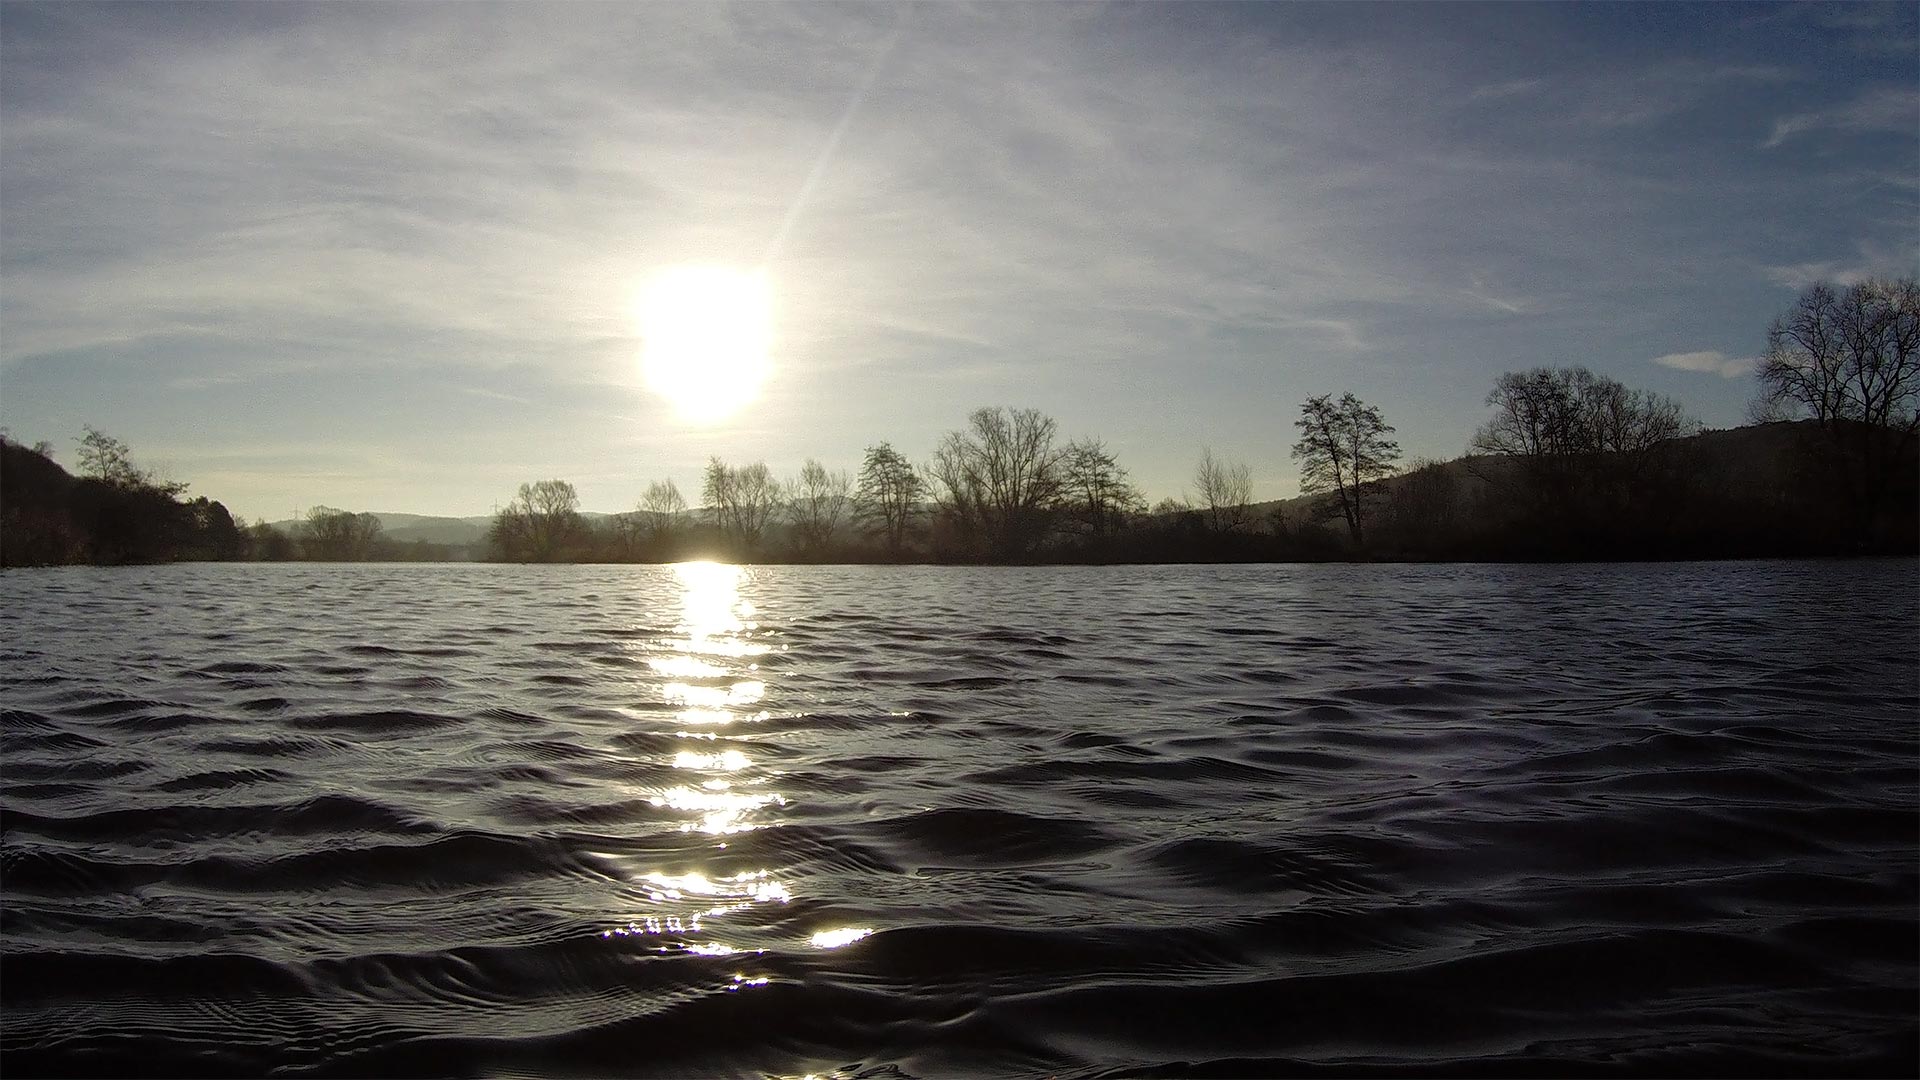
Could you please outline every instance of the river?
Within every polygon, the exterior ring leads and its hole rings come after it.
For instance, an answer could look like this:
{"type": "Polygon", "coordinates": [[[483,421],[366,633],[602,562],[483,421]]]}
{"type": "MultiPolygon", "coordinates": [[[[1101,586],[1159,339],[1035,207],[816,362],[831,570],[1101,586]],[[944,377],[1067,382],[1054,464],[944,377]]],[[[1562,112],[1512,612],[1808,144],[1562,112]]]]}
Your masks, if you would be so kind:
{"type": "Polygon", "coordinates": [[[1899,560],[1554,566],[1203,566],[1076,568],[216,565],[10,571],[0,576],[0,1068],[9,1074],[787,1076],[1433,1074],[1912,1073],[1920,976],[1920,571],[1899,560]]]}

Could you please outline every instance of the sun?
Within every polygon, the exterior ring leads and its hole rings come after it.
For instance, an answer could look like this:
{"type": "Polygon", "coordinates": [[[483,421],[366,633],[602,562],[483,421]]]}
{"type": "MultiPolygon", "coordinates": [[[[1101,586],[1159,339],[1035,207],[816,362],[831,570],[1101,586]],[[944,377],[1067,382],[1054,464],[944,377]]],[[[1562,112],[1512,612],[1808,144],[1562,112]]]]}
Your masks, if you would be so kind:
{"type": "Polygon", "coordinates": [[[716,422],[734,414],[757,397],[769,371],[771,304],[766,274],[716,266],[679,266],[659,272],[647,283],[640,298],[639,313],[644,342],[642,366],[647,387],[668,400],[685,420],[698,423],[716,422]]]}

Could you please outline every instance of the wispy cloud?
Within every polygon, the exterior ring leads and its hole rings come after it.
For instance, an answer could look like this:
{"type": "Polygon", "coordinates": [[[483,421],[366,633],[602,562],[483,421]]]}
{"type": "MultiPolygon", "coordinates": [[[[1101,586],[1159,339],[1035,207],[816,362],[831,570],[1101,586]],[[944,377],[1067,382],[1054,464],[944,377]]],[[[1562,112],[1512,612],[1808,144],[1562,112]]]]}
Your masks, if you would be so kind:
{"type": "MultiPolygon", "coordinates": [[[[136,51],[138,61],[55,108],[10,112],[11,190],[78,186],[103,258],[74,260],[53,222],[12,214],[4,355],[16,359],[170,332],[241,336],[271,351],[329,352],[342,366],[418,351],[483,367],[538,362],[604,365],[632,334],[624,291],[656,259],[754,260],[778,236],[791,303],[784,336],[801,363],[823,369],[921,353],[931,338],[887,336],[900,323],[941,326],[941,337],[1065,361],[1139,339],[1145,319],[1184,335],[1197,329],[1300,332],[1349,352],[1372,336],[1356,308],[1518,315],[1532,306],[1509,293],[1457,289],[1451,272],[1392,241],[1418,229],[1428,250],[1470,250],[1492,237],[1566,248],[1530,224],[1608,215],[1580,174],[1509,159],[1493,170],[1461,168],[1467,157],[1426,134],[1383,66],[1309,48],[1230,52],[1203,72],[1140,53],[1115,66],[1078,43],[1085,13],[914,10],[902,28],[881,11],[675,8],[502,10],[487,20],[442,20],[405,8],[355,20],[323,9],[283,31],[136,51]],[[486,68],[412,63],[420,55],[488,57],[486,68]],[[857,308],[815,294],[828,279],[863,297],[857,308]],[[1553,188],[1584,190],[1574,215],[1553,188]],[[845,127],[853,91],[862,90],[858,121],[845,127]]],[[[1629,79],[1628,112],[1695,84],[1768,77],[1768,69],[1677,64],[1629,79]]],[[[1490,104],[1537,94],[1545,80],[1529,76],[1467,91],[1490,104]]],[[[1630,248],[1587,241],[1595,262],[1630,248]]]]}
{"type": "Polygon", "coordinates": [[[1676,370],[1712,374],[1728,379],[1736,379],[1748,376],[1756,369],[1760,361],[1758,357],[1730,357],[1716,349],[1690,352],[1666,354],[1653,359],[1653,363],[1676,370]]]}
{"type": "Polygon", "coordinates": [[[1770,32],[1779,33],[1803,41],[1809,33],[1835,36],[1859,55],[1913,59],[1916,22],[1914,7],[1911,3],[1833,0],[1829,2],[1801,2],[1762,7],[1742,16],[1737,22],[1743,26],[1764,28],[1770,32]]]}
{"type": "Polygon", "coordinates": [[[1749,91],[1754,87],[1795,81],[1796,75],[1784,66],[1765,64],[1715,64],[1689,60],[1676,60],[1640,68],[1589,73],[1567,114],[1575,120],[1605,128],[1629,128],[1650,125],[1701,108],[1720,95],[1749,91]]]}
{"type": "Polygon", "coordinates": [[[1913,133],[1920,130],[1920,88],[1883,86],[1874,89],[1847,103],[1824,109],[1797,112],[1775,120],[1770,136],[1760,145],[1769,149],[1776,148],[1796,137],[1823,131],[1913,133]]]}
{"type": "Polygon", "coordinates": [[[1486,274],[1475,272],[1468,275],[1469,287],[1464,291],[1466,295],[1494,311],[1509,315],[1525,314],[1537,308],[1537,302],[1533,299],[1497,288],[1486,274]]]}
{"type": "MultiPolygon", "coordinates": [[[[1738,341],[1770,317],[1752,286],[1899,271],[1912,248],[1854,249],[1912,210],[1911,160],[1870,139],[1818,156],[1762,151],[1755,139],[1780,115],[1782,142],[1896,113],[1890,74],[1851,78],[1820,51],[1788,55],[1762,30],[1701,60],[1686,38],[1643,23],[1739,30],[1715,9],[1480,9],[1392,9],[1405,25],[1378,27],[1378,12],[1263,5],[1192,9],[1136,5],[702,5],[263,5],[242,9],[2,4],[0,346],[7,421],[27,437],[40,416],[189,431],[216,399],[234,426],[328,432],[414,458],[392,432],[446,445],[453,468],[486,453],[486,485],[537,475],[617,475],[637,458],[697,464],[708,455],[850,457],[872,438],[928,446],[971,405],[998,400],[1047,408],[1076,431],[1125,417],[1137,476],[1164,491],[1184,480],[1199,424],[1247,433],[1233,456],[1266,454],[1277,408],[1337,386],[1380,400],[1419,453],[1450,453],[1472,428],[1497,372],[1554,357],[1641,366],[1648,327],[1672,341],[1738,341]],[[638,389],[634,286],[662,262],[758,263],[776,243],[776,379],[761,407],[725,431],[685,432],[638,389]],[[1830,197],[1843,172],[1854,197],[1830,197]]],[[[312,500],[357,506],[352,492],[312,491],[312,500]]]]}
{"type": "Polygon", "coordinates": [[[1474,88],[1466,95],[1465,100],[1470,103],[1477,103],[1505,99],[1538,92],[1547,85],[1546,80],[1539,78],[1518,78],[1479,86],[1474,88]]]}
{"type": "Polygon", "coordinates": [[[1916,256],[1920,254],[1920,241],[1909,241],[1905,248],[1878,238],[1853,244],[1852,258],[1808,261],[1789,264],[1770,265],[1763,268],[1764,277],[1776,284],[1799,292],[1816,283],[1849,286],[1871,279],[1888,279],[1914,276],[1916,269],[1916,256]]]}

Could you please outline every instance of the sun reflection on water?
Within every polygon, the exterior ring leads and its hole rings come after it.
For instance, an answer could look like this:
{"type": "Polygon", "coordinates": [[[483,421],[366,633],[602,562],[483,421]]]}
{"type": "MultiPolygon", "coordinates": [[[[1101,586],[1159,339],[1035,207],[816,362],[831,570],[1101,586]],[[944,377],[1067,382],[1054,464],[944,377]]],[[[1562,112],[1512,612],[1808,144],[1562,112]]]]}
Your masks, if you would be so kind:
{"type": "Polygon", "coordinates": [[[647,661],[649,668],[659,674],[684,679],[721,677],[727,674],[726,669],[702,660],[692,654],[662,659],[651,659],[647,661]]]}
{"type": "Polygon", "coordinates": [[[674,760],[674,768],[693,771],[711,771],[734,772],[746,768],[751,760],[740,750],[730,750],[713,753],[703,753],[692,751],[679,751],[674,760]]]}
{"type": "MultiPolygon", "coordinates": [[[[786,805],[785,796],[766,788],[767,774],[754,770],[753,743],[720,732],[735,722],[765,720],[769,714],[754,709],[768,691],[755,659],[771,648],[754,637],[760,630],[754,606],[741,595],[748,571],[739,566],[690,562],[672,567],[682,614],[671,638],[650,642],[646,666],[655,678],[654,692],[677,707],[675,737],[700,740],[707,745],[674,751],[670,763],[685,781],[647,792],[649,804],[684,817],[677,830],[720,838],[762,827],[759,815],[786,805]]],[[[656,936],[659,951],[706,957],[752,956],[765,951],[734,941],[714,940],[712,921],[759,904],[784,904],[793,897],[788,885],[764,869],[718,876],[697,869],[674,873],[661,868],[632,879],[643,913],[601,934],[606,938],[656,936]]],[[[766,984],[767,978],[744,971],[734,973],[724,989],[733,990],[766,984]]]]}
{"type": "Polygon", "coordinates": [[[698,790],[682,785],[649,797],[650,805],[702,815],[699,821],[685,823],[680,826],[682,832],[700,831],[715,835],[743,832],[759,826],[741,820],[751,812],[770,805],[785,806],[785,798],[777,793],[753,794],[736,793],[721,787],[708,786],[725,782],[709,781],[701,786],[707,790],[698,790]]]}
{"type": "MultiPolygon", "coordinates": [[[[758,627],[754,605],[741,594],[747,571],[739,566],[696,561],[673,566],[675,582],[680,586],[681,616],[672,639],[652,645],[670,655],[647,658],[648,668],[663,679],[656,688],[667,701],[683,707],[674,715],[684,728],[675,735],[716,740],[714,732],[683,729],[722,728],[735,722],[766,719],[767,713],[747,711],[766,697],[766,684],[749,658],[769,651],[769,646],[752,638],[758,627]]],[[[724,835],[758,827],[746,820],[753,812],[786,804],[779,792],[735,790],[737,780],[749,788],[759,779],[749,774],[753,763],[743,744],[707,752],[679,751],[673,758],[674,769],[705,777],[651,793],[650,804],[698,817],[681,825],[681,831],[724,835]]]]}
{"type": "Polygon", "coordinates": [[[677,681],[664,684],[661,689],[669,699],[690,707],[690,711],[722,711],[733,707],[751,705],[761,700],[765,693],[765,684],[758,680],[740,680],[725,686],[706,686],[677,681]]]}
{"type": "Polygon", "coordinates": [[[839,929],[819,932],[811,936],[810,943],[813,947],[821,949],[833,949],[847,945],[871,935],[874,931],[869,927],[848,927],[839,929]]]}
{"type": "MultiPolygon", "coordinates": [[[[768,816],[789,804],[785,796],[769,787],[776,774],[755,767],[756,741],[728,731],[729,724],[769,720],[770,714],[759,707],[768,695],[768,681],[757,660],[774,649],[764,639],[755,608],[741,593],[751,573],[741,566],[691,562],[673,567],[682,615],[671,637],[647,642],[651,690],[674,707],[675,738],[699,741],[670,755],[677,782],[646,790],[649,804],[680,818],[678,832],[712,837],[711,852],[729,858],[727,838],[771,825],[768,816]]],[[[766,868],[722,875],[681,864],[635,875],[631,880],[637,911],[626,923],[601,932],[604,938],[653,938],[655,952],[707,958],[730,958],[746,966],[775,943],[747,936],[770,925],[766,919],[743,916],[729,931],[727,916],[761,905],[784,905],[794,897],[792,887],[766,868]]],[[[790,945],[821,950],[841,949],[876,933],[869,925],[821,929],[790,945]]],[[[744,966],[722,978],[717,987],[730,992],[767,985],[772,978],[744,966]]],[[[630,711],[635,722],[659,723],[659,712],[630,711]]],[[[692,850],[681,850],[695,867],[702,861],[692,850]]]]}
{"type": "Polygon", "coordinates": [[[681,601],[683,618],[678,630],[687,636],[683,649],[691,653],[738,657],[766,652],[768,647],[739,637],[743,632],[758,629],[752,620],[757,613],[753,604],[741,597],[739,587],[746,571],[741,566],[706,562],[677,563],[673,568],[683,591],[681,601]]]}
{"type": "Polygon", "coordinates": [[[755,902],[788,900],[792,897],[785,885],[771,879],[768,871],[760,870],[713,879],[696,872],[677,875],[654,873],[644,875],[643,880],[654,887],[650,895],[654,900],[679,900],[691,897],[716,897],[731,901],[704,913],[712,915],[739,909],[755,902]]]}
{"type": "MultiPolygon", "coordinates": [[[[706,921],[764,903],[787,903],[793,895],[785,884],[772,878],[769,871],[760,870],[713,878],[696,871],[683,874],[650,873],[642,876],[637,883],[651,901],[679,909],[673,913],[644,915],[625,924],[601,932],[603,938],[655,935],[686,939],[707,933],[706,921]]],[[[662,951],[678,950],[703,956],[725,956],[748,951],[720,942],[679,940],[662,951]]]]}

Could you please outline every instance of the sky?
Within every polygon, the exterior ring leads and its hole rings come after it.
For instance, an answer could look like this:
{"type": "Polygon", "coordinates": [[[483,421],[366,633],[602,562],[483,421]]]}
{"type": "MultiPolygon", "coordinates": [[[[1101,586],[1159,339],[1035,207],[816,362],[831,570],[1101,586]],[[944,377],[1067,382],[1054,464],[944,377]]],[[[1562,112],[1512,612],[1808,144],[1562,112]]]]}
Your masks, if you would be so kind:
{"type": "Polygon", "coordinates": [[[568,479],[589,511],[629,510],[650,481],[672,477],[694,502],[708,457],[795,474],[807,457],[856,472],[865,447],[886,440],[917,462],[979,405],[1040,408],[1067,438],[1101,437],[1152,500],[1189,492],[1202,447],[1251,466],[1257,499],[1296,495],[1293,422],[1307,396],[1350,391],[1379,406],[1409,459],[1463,454],[1500,372],[1572,364],[1675,398],[1708,428],[1743,423],[1767,326],[1811,282],[1914,275],[1920,267],[1920,9],[1911,4],[1335,4],[115,4],[0,4],[0,421],[17,441],[48,440],[71,469],[84,424],[128,441],[138,461],[249,518],[283,519],[311,508],[483,515],[532,479],[568,479]],[[727,419],[694,424],[645,385],[637,298],[652,274],[685,264],[765,272],[771,373],[757,400],[727,419]]]}

